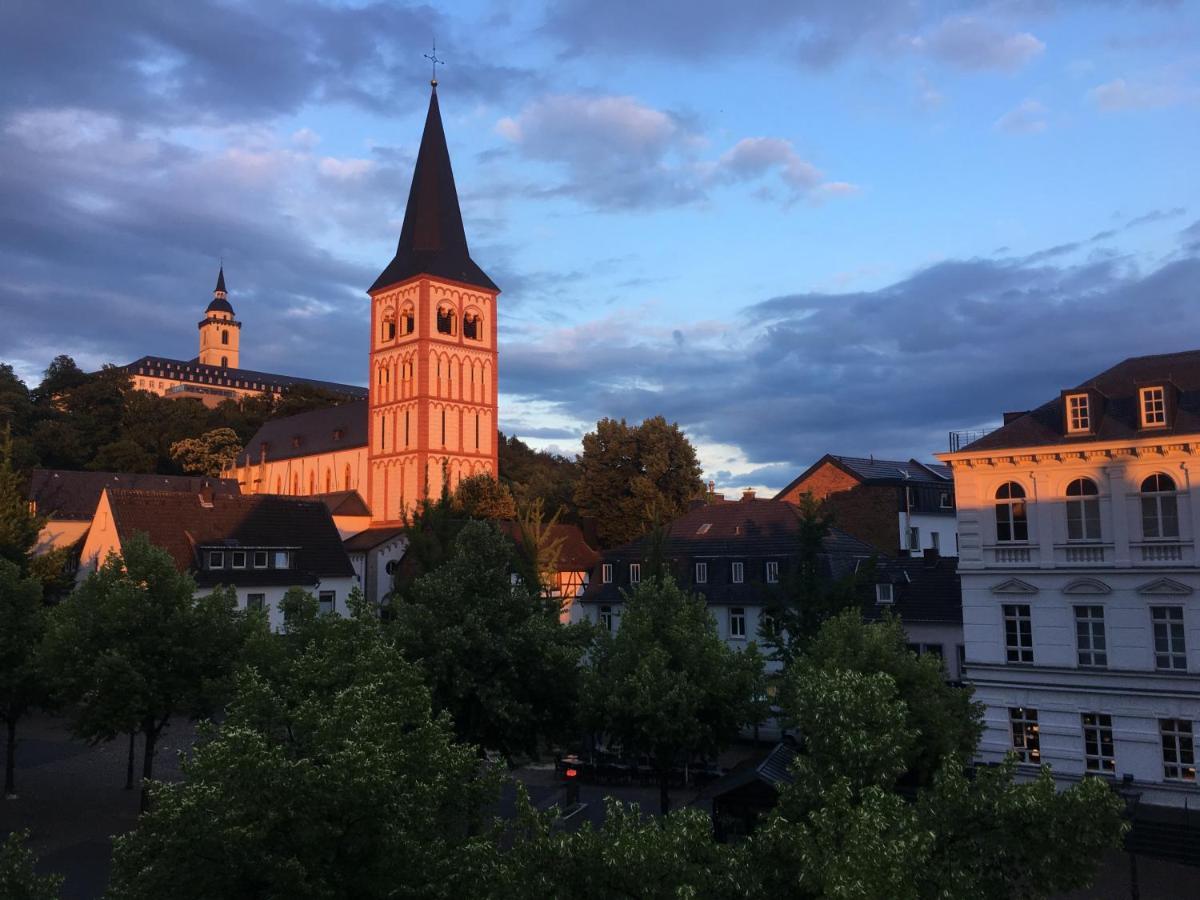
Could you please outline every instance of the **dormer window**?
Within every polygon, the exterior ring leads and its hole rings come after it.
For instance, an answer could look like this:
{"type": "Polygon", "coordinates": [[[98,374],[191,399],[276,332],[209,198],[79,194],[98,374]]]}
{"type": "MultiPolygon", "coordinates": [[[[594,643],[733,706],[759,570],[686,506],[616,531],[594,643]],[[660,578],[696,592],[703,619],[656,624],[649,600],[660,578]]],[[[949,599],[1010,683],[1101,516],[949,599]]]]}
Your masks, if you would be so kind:
{"type": "Polygon", "coordinates": [[[224,568],[224,551],[210,551],[208,555],[208,564],[210,569],[220,569],[224,568]]]}
{"type": "Polygon", "coordinates": [[[1085,433],[1091,431],[1092,421],[1088,393],[1067,395],[1067,427],[1068,433],[1085,433]]]}
{"type": "Polygon", "coordinates": [[[290,568],[290,553],[287,551],[276,551],[274,554],[274,568],[279,569],[286,569],[290,568]]]}
{"type": "Polygon", "coordinates": [[[893,585],[890,583],[880,583],[876,585],[876,602],[880,605],[888,605],[893,604],[894,600],[893,585]]]}
{"type": "Polygon", "coordinates": [[[234,569],[242,569],[246,568],[247,555],[245,551],[233,551],[231,555],[231,564],[234,569]]]}
{"type": "Polygon", "coordinates": [[[1139,408],[1141,412],[1141,428],[1147,428],[1161,427],[1167,425],[1166,408],[1166,392],[1163,386],[1142,387],[1139,391],[1139,408]]]}

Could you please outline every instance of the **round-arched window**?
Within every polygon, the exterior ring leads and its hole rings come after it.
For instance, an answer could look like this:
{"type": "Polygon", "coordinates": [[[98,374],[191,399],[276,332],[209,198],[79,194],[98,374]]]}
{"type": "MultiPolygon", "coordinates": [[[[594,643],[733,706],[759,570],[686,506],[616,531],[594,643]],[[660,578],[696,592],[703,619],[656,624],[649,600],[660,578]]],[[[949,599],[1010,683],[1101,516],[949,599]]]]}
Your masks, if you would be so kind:
{"type": "Polygon", "coordinates": [[[1098,488],[1093,480],[1086,478],[1077,478],[1067,486],[1067,527],[1069,540],[1084,541],[1100,540],[1101,534],[1098,488]]]}
{"type": "Polygon", "coordinates": [[[1179,538],[1178,503],[1176,493],[1176,485],[1170,476],[1160,473],[1156,473],[1143,480],[1141,487],[1141,504],[1143,537],[1149,539],[1179,538]]]}
{"type": "Polygon", "coordinates": [[[1025,491],[1019,483],[1008,482],[1000,486],[996,493],[996,512],[997,540],[1001,542],[1028,541],[1028,524],[1025,491]]]}

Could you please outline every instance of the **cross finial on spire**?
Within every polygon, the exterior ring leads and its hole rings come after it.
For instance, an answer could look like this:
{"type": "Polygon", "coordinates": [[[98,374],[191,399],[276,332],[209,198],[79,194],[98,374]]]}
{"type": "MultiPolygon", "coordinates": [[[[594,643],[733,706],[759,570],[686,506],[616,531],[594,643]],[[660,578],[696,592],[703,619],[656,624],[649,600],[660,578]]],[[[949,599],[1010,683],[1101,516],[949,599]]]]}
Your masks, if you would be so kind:
{"type": "Polygon", "coordinates": [[[424,54],[424,58],[431,60],[431,86],[436,87],[438,83],[436,76],[436,66],[440,64],[444,65],[444,61],[440,59],[436,56],[436,41],[433,41],[432,50],[431,54],[424,54]]]}

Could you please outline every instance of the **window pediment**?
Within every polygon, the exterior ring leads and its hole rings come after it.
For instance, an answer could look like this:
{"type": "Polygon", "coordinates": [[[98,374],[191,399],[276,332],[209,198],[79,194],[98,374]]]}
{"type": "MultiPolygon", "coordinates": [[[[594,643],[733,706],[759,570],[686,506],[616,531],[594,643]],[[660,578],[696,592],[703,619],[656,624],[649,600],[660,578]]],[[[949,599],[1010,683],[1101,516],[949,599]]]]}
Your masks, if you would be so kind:
{"type": "Polygon", "coordinates": [[[1039,589],[1035,586],[1016,578],[1012,578],[993,586],[990,590],[993,594],[1016,595],[1030,595],[1038,593],[1039,589]]]}
{"type": "Polygon", "coordinates": [[[1112,589],[1105,583],[1093,578],[1080,578],[1072,581],[1063,587],[1062,592],[1069,595],[1087,595],[1110,594],[1112,589]]]}
{"type": "Polygon", "coordinates": [[[1137,592],[1142,595],[1155,596],[1183,596],[1193,594],[1193,588],[1169,578],[1160,578],[1137,588],[1137,592]]]}

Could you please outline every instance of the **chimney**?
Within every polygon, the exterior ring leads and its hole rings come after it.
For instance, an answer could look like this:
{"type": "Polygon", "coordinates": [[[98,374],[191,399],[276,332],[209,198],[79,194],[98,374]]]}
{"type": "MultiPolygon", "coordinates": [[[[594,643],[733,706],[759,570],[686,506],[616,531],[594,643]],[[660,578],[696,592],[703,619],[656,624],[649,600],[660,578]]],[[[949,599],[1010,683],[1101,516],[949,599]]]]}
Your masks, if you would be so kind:
{"type": "Polygon", "coordinates": [[[751,489],[743,489],[741,500],[744,501],[751,501],[755,499],[755,491],[751,489]]]}

